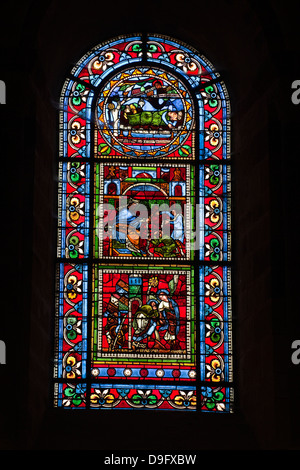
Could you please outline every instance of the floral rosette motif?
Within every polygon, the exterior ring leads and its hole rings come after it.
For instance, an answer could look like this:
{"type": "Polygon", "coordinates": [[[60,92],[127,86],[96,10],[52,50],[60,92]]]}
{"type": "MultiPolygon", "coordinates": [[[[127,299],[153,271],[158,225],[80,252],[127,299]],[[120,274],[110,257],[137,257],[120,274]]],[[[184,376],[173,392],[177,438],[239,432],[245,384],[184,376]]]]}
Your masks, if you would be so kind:
{"type": "Polygon", "coordinates": [[[85,144],[86,135],[85,134],[85,128],[84,121],[76,116],[68,122],[68,142],[71,147],[76,150],[84,144],[85,144]]]}
{"type": "Polygon", "coordinates": [[[156,390],[148,389],[128,389],[118,389],[119,394],[125,401],[129,407],[134,408],[143,408],[152,409],[159,408],[164,401],[164,397],[156,390]]]}
{"type": "Polygon", "coordinates": [[[219,314],[212,309],[212,314],[209,313],[208,317],[206,317],[206,334],[208,348],[208,352],[211,352],[219,348],[223,341],[224,337],[223,324],[223,320],[220,314],[219,314]],[[209,339],[209,345],[208,343],[209,339]]]}
{"type": "MultiPolygon", "coordinates": [[[[147,58],[156,58],[159,53],[162,52],[162,49],[158,43],[152,42],[148,42],[146,46],[146,54],[147,58]]],[[[137,42],[131,46],[132,50],[137,53],[138,58],[143,56],[143,47],[142,42],[137,42]]]]}
{"type": "Polygon", "coordinates": [[[222,239],[217,233],[213,233],[213,235],[207,243],[205,243],[205,247],[206,249],[205,253],[205,257],[210,259],[213,262],[218,262],[222,259],[222,255],[223,243],[222,239]]]}
{"type": "Polygon", "coordinates": [[[71,226],[76,227],[80,224],[82,223],[84,215],[84,207],[85,205],[83,196],[82,196],[77,192],[73,192],[72,194],[67,197],[67,219],[71,226]]]}
{"type": "MultiPolygon", "coordinates": [[[[230,158],[230,109],[226,88],[208,60],[192,48],[168,36],[146,35],[128,37],[124,35],[101,44],[88,51],[72,69],[63,87],[59,127],[61,176],[59,198],[59,231],[55,360],[56,378],[56,403],[66,408],[83,408],[87,406],[92,409],[193,410],[219,412],[230,411],[231,389],[231,285],[229,261],[230,251],[230,167],[225,160],[230,158]],[[155,180],[151,167],[153,158],[160,157],[157,181],[166,179],[163,169],[165,155],[176,163],[186,159],[191,169],[190,180],[198,184],[192,186],[193,200],[201,203],[201,255],[195,267],[199,270],[174,294],[171,281],[161,278],[172,264],[189,272],[194,268],[193,263],[160,263],[157,277],[151,271],[156,264],[143,262],[142,237],[134,247],[141,252],[140,263],[130,265],[130,270],[147,271],[147,277],[123,275],[121,261],[103,263],[102,251],[89,253],[89,248],[97,244],[95,228],[98,214],[90,204],[90,197],[95,207],[104,185],[100,168],[110,160],[114,164],[120,156],[124,169],[130,159],[149,157],[139,183],[129,192],[146,191],[150,179],[155,180]],[[114,337],[120,341],[114,351],[103,332],[109,313],[117,319],[121,333],[114,337]],[[155,300],[148,304],[148,298],[157,296],[165,317],[159,320],[167,330],[151,331],[150,339],[142,337],[146,324],[156,328],[157,313],[155,300]],[[195,334],[194,318],[197,308],[192,301],[186,306],[181,298],[194,299],[197,289],[201,290],[199,311],[201,327],[195,334]],[[201,394],[196,396],[195,362],[199,363],[199,380],[202,385],[201,394]],[[131,348],[136,330],[141,335],[144,347],[131,348]],[[174,336],[171,353],[164,351],[164,343],[174,336]],[[103,119],[103,125],[98,133],[94,111],[103,119]],[[122,326],[127,327],[125,341],[121,338],[122,326]],[[113,276],[106,281],[106,269],[113,271],[113,276]],[[180,323],[179,333],[173,333],[175,322],[180,323]],[[165,98],[168,102],[166,110],[159,108],[165,98]],[[82,383],[89,373],[89,389],[82,383]],[[177,299],[179,315],[173,319],[177,299]],[[96,171],[97,157],[101,163],[96,171]],[[90,182],[90,170],[95,179],[90,182]],[[116,284],[116,274],[122,274],[116,284]],[[82,263],[84,257],[88,257],[88,262],[82,263]]],[[[114,258],[120,252],[127,261],[129,248],[124,247],[110,245],[114,258]]],[[[115,205],[120,187],[113,182],[109,195],[115,205]]],[[[184,194],[178,187],[172,197],[183,200],[184,194]]],[[[129,171],[128,180],[136,179],[136,172],[129,171]]],[[[191,219],[196,215],[191,210],[191,219]]]]}
{"type": "Polygon", "coordinates": [[[77,190],[81,189],[80,191],[82,192],[82,188],[84,187],[83,183],[85,182],[85,163],[79,162],[80,161],[75,161],[73,162],[69,162],[67,166],[67,181],[69,185],[73,188],[77,190]]]}
{"type": "Polygon", "coordinates": [[[74,384],[66,384],[66,385],[63,390],[62,395],[62,403],[63,407],[69,408],[73,408],[84,407],[86,402],[86,386],[82,384],[72,385],[74,384]]]}
{"type": "Polygon", "coordinates": [[[205,167],[205,179],[209,181],[210,186],[209,187],[210,191],[216,192],[220,187],[221,186],[223,181],[222,174],[222,169],[220,165],[216,164],[212,164],[210,165],[205,167]]]}
{"type": "Polygon", "coordinates": [[[108,71],[117,64],[122,64],[123,61],[128,61],[140,57],[142,54],[142,41],[138,40],[129,40],[125,39],[122,41],[118,41],[114,44],[106,48],[103,48],[92,54],[92,58],[88,61],[86,66],[82,68],[79,77],[92,84],[99,79],[99,76],[108,71]]]}
{"type": "Polygon", "coordinates": [[[203,104],[205,105],[205,109],[207,113],[211,116],[215,115],[216,114],[220,111],[221,107],[221,102],[218,90],[216,85],[214,84],[209,84],[209,79],[202,78],[202,87],[205,88],[201,91],[201,95],[203,99],[203,104]],[[205,86],[206,82],[208,84],[205,86]]]}
{"type": "Polygon", "coordinates": [[[115,54],[110,50],[105,51],[107,52],[100,53],[96,59],[91,64],[91,69],[95,69],[95,70],[104,72],[107,68],[113,65],[114,63],[115,54]]]}
{"type": "Polygon", "coordinates": [[[201,387],[201,406],[202,410],[223,412],[226,411],[225,397],[224,390],[220,387],[215,388],[209,387],[201,387]]]}
{"type": "Polygon", "coordinates": [[[215,272],[212,268],[207,267],[206,270],[207,278],[206,276],[205,287],[205,295],[210,301],[215,309],[222,303],[223,299],[223,282],[221,276],[215,272]]]}
{"type": "Polygon", "coordinates": [[[66,300],[70,305],[74,306],[74,305],[79,299],[80,298],[81,300],[82,292],[82,279],[79,278],[78,273],[74,270],[76,269],[70,269],[72,270],[68,271],[65,277],[65,287],[64,296],[66,300]]]}
{"type": "Polygon", "coordinates": [[[117,390],[111,390],[108,388],[103,389],[99,388],[92,388],[92,391],[90,399],[90,403],[92,408],[110,408],[115,407],[119,404],[122,399],[117,390]]]}
{"type": "Polygon", "coordinates": [[[138,407],[155,408],[159,407],[160,401],[157,395],[155,394],[154,394],[152,390],[137,390],[137,393],[135,393],[130,397],[130,401],[133,407],[138,407]]]}
{"type": "Polygon", "coordinates": [[[66,251],[67,252],[66,256],[75,259],[84,255],[83,247],[84,243],[84,239],[80,239],[80,233],[75,230],[68,234],[66,241],[66,246],[67,244],[66,251]]]}
{"type": "Polygon", "coordinates": [[[119,51],[113,49],[112,47],[108,49],[99,51],[97,55],[92,58],[88,63],[87,68],[89,75],[89,79],[92,84],[98,77],[112,66],[113,66],[119,55],[119,51]]]}
{"type": "Polygon", "coordinates": [[[176,53],[175,54],[176,65],[181,68],[186,73],[196,73],[199,75],[201,72],[201,66],[198,61],[189,54],[185,52],[181,51],[180,51],[176,53]]]}
{"type": "Polygon", "coordinates": [[[143,48],[142,45],[142,41],[138,40],[134,40],[136,41],[132,41],[127,44],[126,45],[124,49],[128,55],[129,54],[132,58],[132,56],[141,57],[142,52],[143,48]]]}
{"type": "Polygon", "coordinates": [[[215,197],[208,200],[208,198],[206,199],[205,210],[205,218],[209,220],[209,224],[215,231],[221,224],[223,219],[222,210],[223,208],[222,201],[219,197],[215,197]]]}
{"type": "Polygon", "coordinates": [[[212,151],[213,152],[215,152],[220,149],[220,148],[222,144],[222,127],[221,122],[214,118],[212,118],[208,123],[207,127],[205,129],[205,140],[208,144],[208,149],[212,151]]]}
{"type": "Polygon", "coordinates": [[[208,362],[206,364],[206,380],[214,382],[219,382],[224,379],[224,362],[221,356],[217,355],[211,358],[208,358],[208,362]]]}
{"type": "MultiPolygon", "coordinates": [[[[77,114],[80,110],[86,106],[87,98],[89,94],[90,91],[85,84],[81,82],[79,83],[74,82],[70,95],[69,101],[69,105],[72,111],[77,114]]],[[[83,114],[82,110],[80,114],[83,114]]]]}
{"type": "Polygon", "coordinates": [[[63,362],[63,377],[69,379],[81,378],[81,361],[78,356],[73,352],[75,351],[69,351],[64,355],[63,362]]]}

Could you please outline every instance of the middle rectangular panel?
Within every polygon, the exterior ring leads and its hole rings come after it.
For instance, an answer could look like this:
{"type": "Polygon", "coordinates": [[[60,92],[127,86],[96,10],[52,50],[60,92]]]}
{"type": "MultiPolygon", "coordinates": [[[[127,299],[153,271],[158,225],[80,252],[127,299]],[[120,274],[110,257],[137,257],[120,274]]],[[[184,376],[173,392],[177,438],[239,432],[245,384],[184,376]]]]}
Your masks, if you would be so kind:
{"type": "Polygon", "coordinates": [[[94,253],[95,258],[120,260],[133,259],[140,259],[193,260],[194,254],[190,235],[194,230],[195,207],[194,192],[194,167],[189,165],[150,164],[96,163],[94,172],[95,184],[94,211],[95,216],[94,253]]]}

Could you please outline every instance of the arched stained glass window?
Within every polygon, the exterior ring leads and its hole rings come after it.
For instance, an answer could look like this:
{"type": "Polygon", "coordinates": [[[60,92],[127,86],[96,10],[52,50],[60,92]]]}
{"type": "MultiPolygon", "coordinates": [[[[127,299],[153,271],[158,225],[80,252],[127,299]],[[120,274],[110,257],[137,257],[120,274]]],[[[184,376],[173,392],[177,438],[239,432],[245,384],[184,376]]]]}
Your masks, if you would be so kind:
{"type": "Polygon", "coordinates": [[[61,93],[59,157],[59,195],[54,390],[55,407],[93,409],[150,409],[228,412],[232,410],[233,394],[231,330],[230,113],[228,94],[220,75],[205,58],[192,48],[164,35],[122,36],[99,45],[86,54],[71,71],[61,93]]]}

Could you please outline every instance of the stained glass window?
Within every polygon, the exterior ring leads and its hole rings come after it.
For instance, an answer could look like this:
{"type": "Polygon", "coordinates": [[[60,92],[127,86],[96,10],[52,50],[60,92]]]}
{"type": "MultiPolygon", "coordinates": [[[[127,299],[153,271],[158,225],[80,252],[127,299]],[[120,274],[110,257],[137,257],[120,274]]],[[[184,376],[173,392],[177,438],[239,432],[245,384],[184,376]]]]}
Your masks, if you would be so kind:
{"type": "Polygon", "coordinates": [[[99,45],[86,54],[69,73],[61,93],[59,127],[59,185],[55,335],[54,406],[67,409],[121,409],[190,410],[206,412],[231,412],[233,406],[231,279],[230,118],[230,106],[227,92],[221,76],[205,58],[191,47],[164,35],[122,36],[99,45]]]}

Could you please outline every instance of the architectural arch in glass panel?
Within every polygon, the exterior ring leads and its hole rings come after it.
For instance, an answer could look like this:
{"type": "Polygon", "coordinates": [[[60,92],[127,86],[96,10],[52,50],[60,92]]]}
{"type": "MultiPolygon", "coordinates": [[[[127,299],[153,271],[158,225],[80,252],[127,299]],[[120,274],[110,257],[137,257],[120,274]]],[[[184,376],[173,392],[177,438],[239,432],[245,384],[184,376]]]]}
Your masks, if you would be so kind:
{"type": "Polygon", "coordinates": [[[59,137],[59,194],[54,391],[54,406],[72,409],[140,409],[232,412],[233,394],[231,327],[230,107],[227,91],[220,75],[205,58],[191,47],[164,35],[138,35],[121,36],[95,47],[83,57],[71,71],[63,86],[61,97],[59,137]]]}

